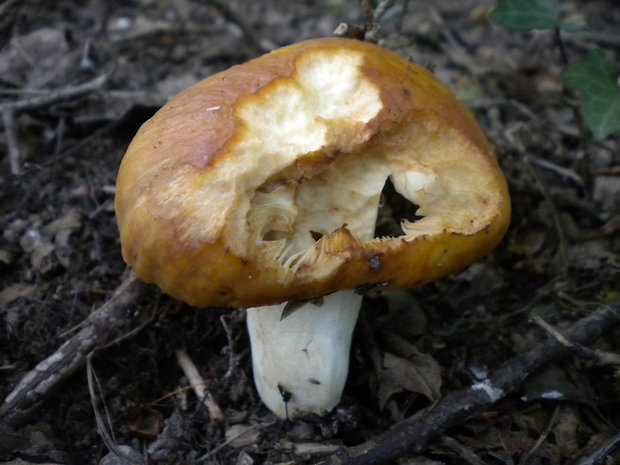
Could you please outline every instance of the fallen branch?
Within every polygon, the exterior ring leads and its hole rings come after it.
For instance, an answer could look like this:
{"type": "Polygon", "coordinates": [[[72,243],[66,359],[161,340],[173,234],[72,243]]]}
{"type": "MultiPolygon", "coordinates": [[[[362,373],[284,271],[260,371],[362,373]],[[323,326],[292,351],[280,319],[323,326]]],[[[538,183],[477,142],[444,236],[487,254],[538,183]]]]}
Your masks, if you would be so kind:
{"type": "Polygon", "coordinates": [[[406,454],[419,453],[425,448],[430,440],[448,428],[459,424],[491,408],[494,403],[516,390],[528,378],[546,366],[574,352],[572,345],[582,345],[591,344],[604,332],[620,324],[620,301],[597,308],[588,316],[578,321],[562,334],[564,340],[569,342],[568,346],[555,338],[538,344],[526,352],[516,356],[494,372],[490,377],[467,388],[451,393],[433,405],[394,426],[387,432],[364,444],[332,454],[320,463],[324,465],[366,465],[392,462],[406,454]]]}
{"type": "Polygon", "coordinates": [[[81,329],[63,344],[58,350],[41,362],[33,369],[25,375],[0,406],[0,420],[10,425],[15,426],[25,419],[30,412],[35,409],[50,391],[54,387],[68,375],[85,363],[88,356],[100,347],[110,341],[114,329],[129,324],[134,318],[133,312],[128,312],[127,309],[145,289],[146,285],[131,273],[123,282],[112,297],[81,324],[81,329]]]}

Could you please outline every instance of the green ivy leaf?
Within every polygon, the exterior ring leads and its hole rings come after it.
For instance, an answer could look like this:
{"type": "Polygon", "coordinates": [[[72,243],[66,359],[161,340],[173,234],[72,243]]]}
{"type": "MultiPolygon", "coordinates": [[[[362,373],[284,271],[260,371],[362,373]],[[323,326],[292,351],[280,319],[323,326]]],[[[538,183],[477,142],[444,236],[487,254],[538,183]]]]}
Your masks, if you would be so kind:
{"type": "Polygon", "coordinates": [[[599,49],[591,52],[585,60],[569,64],[563,72],[563,79],[568,86],[576,90],[579,95],[582,113],[587,124],[595,139],[601,140],[612,134],[620,131],[620,90],[618,84],[618,72],[613,62],[599,49]]]}
{"type": "Polygon", "coordinates": [[[548,1],[542,0],[498,0],[496,8],[491,12],[491,19],[498,24],[510,30],[523,32],[538,29],[550,29],[559,28],[568,32],[575,32],[586,29],[585,25],[573,23],[563,23],[552,10],[548,1]]]}

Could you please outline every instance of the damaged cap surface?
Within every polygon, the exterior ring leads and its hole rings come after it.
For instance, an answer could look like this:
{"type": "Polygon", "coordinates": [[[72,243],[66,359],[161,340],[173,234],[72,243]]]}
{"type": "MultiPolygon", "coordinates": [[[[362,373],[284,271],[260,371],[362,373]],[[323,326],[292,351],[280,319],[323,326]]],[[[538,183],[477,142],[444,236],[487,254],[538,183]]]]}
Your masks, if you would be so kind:
{"type": "Polygon", "coordinates": [[[501,240],[509,221],[509,198],[505,181],[490,146],[472,116],[431,73],[393,53],[369,43],[345,39],[318,39],[291,45],[208,78],[179,94],[143,125],[129,147],[119,170],[115,203],[124,258],[143,280],[157,284],[163,291],[194,306],[229,306],[242,308],[317,297],[337,290],[361,287],[408,288],[429,282],[461,269],[490,251],[501,240]],[[382,190],[388,178],[400,194],[419,207],[417,222],[402,221],[402,234],[395,237],[374,237],[374,228],[382,190]]]}

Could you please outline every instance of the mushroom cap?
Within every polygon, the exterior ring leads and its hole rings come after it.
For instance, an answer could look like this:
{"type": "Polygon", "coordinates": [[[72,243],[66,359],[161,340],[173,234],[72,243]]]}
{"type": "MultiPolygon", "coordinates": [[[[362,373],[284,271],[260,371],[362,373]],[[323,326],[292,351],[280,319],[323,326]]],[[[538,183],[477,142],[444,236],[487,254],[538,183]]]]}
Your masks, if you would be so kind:
{"type": "Polygon", "coordinates": [[[472,115],[430,72],[381,47],[357,40],[328,38],[311,40],[288,46],[212,76],[177,95],[141,127],[126,152],[118,174],[115,203],[124,259],[145,282],[157,284],[164,292],[193,306],[226,306],[243,308],[318,297],[341,289],[409,288],[430,282],[462,269],[491,251],[501,239],[509,224],[510,204],[506,182],[490,146],[472,115]],[[402,220],[402,233],[394,237],[373,237],[381,191],[388,177],[400,194],[417,206],[418,221],[402,220]]]}

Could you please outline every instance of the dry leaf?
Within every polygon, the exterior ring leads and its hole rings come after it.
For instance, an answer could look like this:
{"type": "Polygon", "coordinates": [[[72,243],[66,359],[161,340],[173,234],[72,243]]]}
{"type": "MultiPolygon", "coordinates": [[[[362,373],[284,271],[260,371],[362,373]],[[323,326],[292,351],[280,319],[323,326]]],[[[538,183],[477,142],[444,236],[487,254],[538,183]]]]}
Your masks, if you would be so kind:
{"type": "Polygon", "coordinates": [[[378,394],[380,408],[383,408],[389,397],[404,390],[424,395],[431,401],[435,401],[441,397],[440,391],[441,383],[440,367],[432,357],[418,352],[409,359],[398,357],[390,353],[384,353],[383,362],[384,371],[379,385],[378,394]]]}
{"type": "Polygon", "coordinates": [[[153,439],[160,433],[163,427],[163,418],[160,412],[154,409],[148,408],[128,408],[126,416],[126,424],[128,428],[138,436],[148,439],[153,439]]]}
{"type": "Polygon", "coordinates": [[[0,54],[0,79],[16,86],[22,86],[26,88],[37,89],[42,88],[51,83],[60,83],[66,79],[65,71],[72,64],[64,29],[58,28],[42,27],[24,35],[12,37],[8,44],[0,54]]]}
{"type": "Polygon", "coordinates": [[[254,463],[254,459],[248,454],[244,451],[242,451],[237,458],[235,462],[235,465],[253,465],[254,463]]]}
{"type": "Polygon", "coordinates": [[[567,461],[578,454],[581,449],[580,436],[583,432],[581,431],[583,422],[573,407],[567,407],[560,410],[556,423],[553,429],[553,436],[561,454],[567,461]]]}
{"type": "Polygon", "coordinates": [[[225,436],[229,447],[242,447],[258,443],[261,435],[261,432],[256,425],[237,424],[232,426],[226,431],[225,436]]]}

